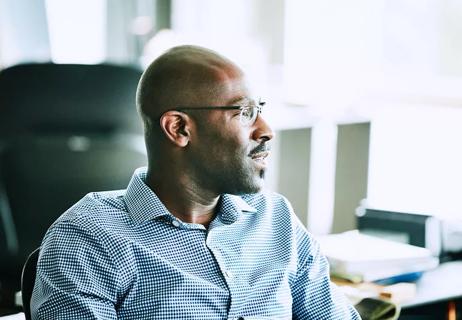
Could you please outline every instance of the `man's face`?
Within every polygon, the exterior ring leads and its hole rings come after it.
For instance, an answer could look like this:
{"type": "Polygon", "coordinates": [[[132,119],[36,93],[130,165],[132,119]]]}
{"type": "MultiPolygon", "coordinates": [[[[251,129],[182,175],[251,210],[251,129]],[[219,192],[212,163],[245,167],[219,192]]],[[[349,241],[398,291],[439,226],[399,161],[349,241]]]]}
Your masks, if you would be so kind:
{"type": "MultiPolygon", "coordinates": [[[[243,125],[240,120],[240,110],[210,110],[194,112],[193,116],[196,124],[196,131],[191,152],[195,176],[201,186],[219,194],[225,193],[236,194],[255,193],[261,190],[266,169],[266,158],[269,152],[269,141],[274,136],[272,131],[260,115],[256,118],[255,122],[248,125],[243,125]]],[[[214,105],[219,106],[247,105],[259,101],[251,101],[243,79],[241,75],[229,80],[214,100],[214,105]]]]}

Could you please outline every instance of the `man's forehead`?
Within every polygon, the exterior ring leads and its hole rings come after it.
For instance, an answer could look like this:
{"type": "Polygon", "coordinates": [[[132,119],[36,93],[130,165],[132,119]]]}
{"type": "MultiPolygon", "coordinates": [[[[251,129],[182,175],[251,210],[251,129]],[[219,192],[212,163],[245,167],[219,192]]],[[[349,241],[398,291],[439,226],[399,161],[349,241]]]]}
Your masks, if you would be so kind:
{"type": "Polygon", "coordinates": [[[227,102],[228,103],[232,103],[243,102],[247,99],[249,99],[250,93],[245,80],[243,74],[239,75],[240,76],[234,78],[222,79],[220,84],[221,90],[219,90],[219,98],[227,102]]]}

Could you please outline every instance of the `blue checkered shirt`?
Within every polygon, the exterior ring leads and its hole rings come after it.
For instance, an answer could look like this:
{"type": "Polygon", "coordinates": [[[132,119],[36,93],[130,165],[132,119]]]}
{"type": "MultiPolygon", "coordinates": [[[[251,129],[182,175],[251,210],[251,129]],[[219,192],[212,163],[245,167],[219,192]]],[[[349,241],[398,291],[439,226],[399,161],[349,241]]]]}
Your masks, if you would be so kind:
{"type": "Polygon", "coordinates": [[[325,257],[320,254],[318,245],[295,216],[287,200],[278,194],[256,194],[241,196],[222,194],[216,216],[207,230],[203,225],[184,223],[173,216],[145,183],[146,169],[142,168],[135,172],[126,190],[92,193],[86,196],[66,212],[51,226],[42,243],[37,270],[37,277],[31,303],[33,319],[232,319],[360,319],[355,310],[329,281],[329,269],[325,257]]]}

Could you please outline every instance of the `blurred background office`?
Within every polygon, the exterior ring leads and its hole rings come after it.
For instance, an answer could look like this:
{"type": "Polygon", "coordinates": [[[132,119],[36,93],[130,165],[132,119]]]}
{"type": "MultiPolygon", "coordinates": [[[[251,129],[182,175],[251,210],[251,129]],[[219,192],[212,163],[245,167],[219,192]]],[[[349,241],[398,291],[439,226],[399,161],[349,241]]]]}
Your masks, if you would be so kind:
{"type": "MultiPolygon", "coordinates": [[[[157,56],[172,46],[182,44],[198,44],[214,49],[235,61],[248,73],[255,94],[267,101],[265,116],[277,132],[268,180],[268,188],[281,192],[291,200],[297,214],[310,231],[317,235],[356,229],[358,206],[409,213],[426,213],[452,222],[445,227],[457,229],[462,223],[462,199],[459,194],[462,180],[462,58],[462,3],[457,0],[327,0],[323,1],[275,0],[0,0],[0,68],[7,70],[17,64],[51,62],[58,64],[100,65],[105,64],[124,66],[140,71],[157,56]]],[[[132,138],[141,132],[132,129],[130,142],[142,151],[142,140],[132,138]]],[[[77,149],[88,140],[78,140],[82,135],[77,133],[77,149]]],[[[93,112],[89,109],[84,117],[91,117],[93,112]]],[[[461,237],[457,230],[450,236],[461,237]]],[[[109,118],[115,113],[107,112],[105,116],[109,118]]]]}

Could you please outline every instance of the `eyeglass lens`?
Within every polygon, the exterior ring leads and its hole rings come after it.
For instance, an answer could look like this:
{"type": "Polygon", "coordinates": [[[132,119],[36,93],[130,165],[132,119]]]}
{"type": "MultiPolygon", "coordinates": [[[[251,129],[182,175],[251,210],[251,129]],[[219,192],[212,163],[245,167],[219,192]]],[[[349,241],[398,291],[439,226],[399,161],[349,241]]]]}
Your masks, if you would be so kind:
{"type": "Polygon", "coordinates": [[[258,106],[254,105],[250,105],[241,109],[240,118],[241,123],[244,125],[252,125],[255,121],[259,112],[260,112],[261,108],[258,104],[258,106]]]}

